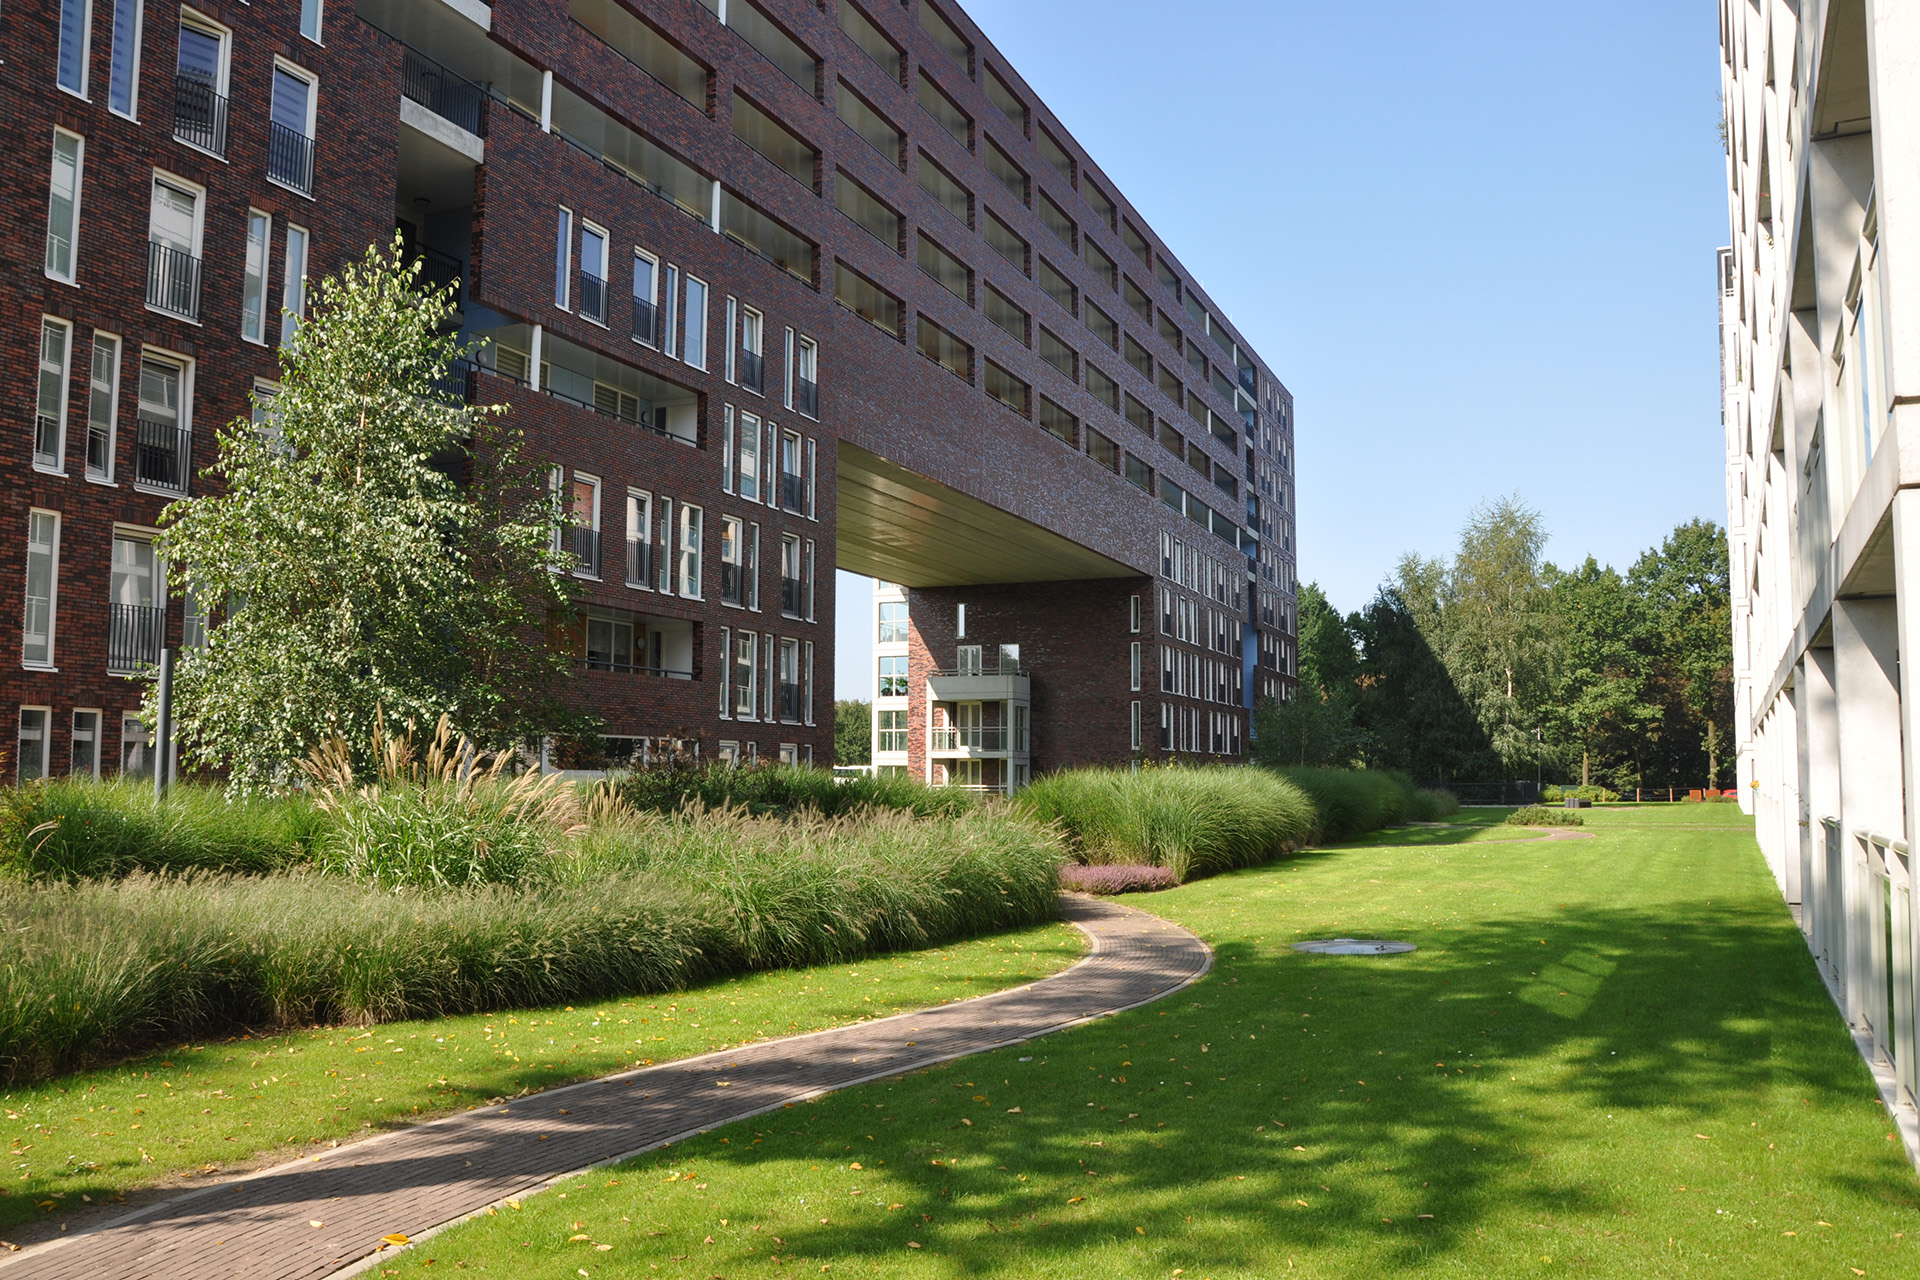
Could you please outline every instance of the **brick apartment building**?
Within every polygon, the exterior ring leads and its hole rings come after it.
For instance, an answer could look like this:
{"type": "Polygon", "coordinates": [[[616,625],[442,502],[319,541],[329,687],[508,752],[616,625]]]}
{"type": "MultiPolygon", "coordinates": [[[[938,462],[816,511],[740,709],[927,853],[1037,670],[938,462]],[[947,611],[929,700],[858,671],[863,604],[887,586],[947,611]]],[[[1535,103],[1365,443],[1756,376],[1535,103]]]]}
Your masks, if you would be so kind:
{"type": "Polygon", "coordinates": [[[1006,787],[1030,769],[1167,751],[1232,756],[1244,748],[1248,707],[1291,686],[1294,570],[1291,397],[956,4],[913,0],[263,0],[29,0],[0,8],[0,60],[15,137],[0,166],[31,212],[5,235],[0,344],[21,398],[5,473],[10,546],[4,626],[19,632],[3,695],[16,711],[18,774],[145,772],[154,762],[133,673],[204,632],[205,616],[150,543],[165,504],[205,492],[214,431],[272,393],[278,343],[298,324],[307,283],[399,231],[434,282],[457,282],[461,334],[480,346],[453,391],[506,405],[567,496],[585,598],[576,696],[604,720],[615,758],[691,743],[705,756],[826,761],[830,755],[835,566],[906,584],[908,749],[950,781],[1006,787]],[[1016,713],[1022,758],[967,747],[964,729],[1016,713]]]}

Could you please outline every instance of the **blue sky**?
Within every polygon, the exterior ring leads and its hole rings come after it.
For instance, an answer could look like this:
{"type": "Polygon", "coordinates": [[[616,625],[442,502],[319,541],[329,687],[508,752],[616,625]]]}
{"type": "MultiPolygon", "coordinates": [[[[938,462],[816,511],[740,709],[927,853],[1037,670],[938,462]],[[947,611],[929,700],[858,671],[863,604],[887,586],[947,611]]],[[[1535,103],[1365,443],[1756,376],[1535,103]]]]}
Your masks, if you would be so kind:
{"type": "MultiPolygon", "coordinates": [[[[971,15],[1295,394],[1301,581],[1318,581],[1341,610],[1359,608],[1406,550],[1446,555],[1476,502],[1514,491],[1545,514],[1553,560],[1626,563],[1684,519],[1725,520],[1713,255],[1726,236],[1723,157],[1718,139],[1716,11],[1704,0],[1620,0],[1607,6],[1516,0],[1499,3],[1305,3],[1294,0],[969,0],[971,15]]],[[[871,696],[865,589],[843,574],[837,688],[839,697],[871,696]]]]}

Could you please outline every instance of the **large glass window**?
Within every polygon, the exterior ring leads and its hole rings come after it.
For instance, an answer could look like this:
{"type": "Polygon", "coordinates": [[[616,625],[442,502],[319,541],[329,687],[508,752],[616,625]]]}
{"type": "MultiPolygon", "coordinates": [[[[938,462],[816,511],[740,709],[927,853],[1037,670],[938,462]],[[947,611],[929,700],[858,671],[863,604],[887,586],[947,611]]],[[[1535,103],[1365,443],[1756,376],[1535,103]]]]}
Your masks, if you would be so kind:
{"type": "Polygon", "coordinates": [[[118,113],[131,116],[136,112],[142,13],[141,0],[114,0],[109,95],[109,108],[118,113]]]}
{"type": "Polygon", "coordinates": [[[75,276],[83,140],[78,136],[56,128],[54,135],[46,242],[45,273],[54,278],[72,284],[75,276]]]}
{"type": "Polygon", "coordinates": [[[29,512],[23,626],[23,662],[30,666],[49,667],[53,665],[57,566],[60,516],[55,512],[34,510],[29,512]]]}
{"type": "Polygon", "coordinates": [[[17,779],[21,784],[47,777],[50,709],[42,707],[21,707],[19,714],[17,740],[17,779]]]}
{"type": "Polygon", "coordinates": [[[904,710],[883,710],[878,712],[878,733],[876,750],[882,752],[903,752],[907,750],[908,728],[908,712],[904,710]]]}
{"type": "Polygon", "coordinates": [[[680,510],[678,556],[678,582],[679,594],[687,598],[700,598],[702,593],[701,571],[702,508],[682,503],[680,510]]]}
{"type": "Polygon", "coordinates": [[[100,744],[101,711],[93,709],[82,709],[73,711],[70,759],[70,772],[73,776],[98,778],[100,770],[99,748],[100,744]]]}
{"type": "Polygon", "coordinates": [[[273,74],[273,97],[271,109],[268,174],[270,178],[305,194],[313,189],[313,116],[315,87],[312,81],[277,64],[273,74]]]}
{"type": "Polygon", "coordinates": [[[114,469],[120,342],[117,337],[96,331],[93,342],[89,396],[86,471],[94,479],[111,480],[114,469]]]}
{"type": "Polygon", "coordinates": [[[878,676],[877,697],[904,697],[908,695],[908,659],[904,656],[883,656],[878,659],[878,676]]]}
{"type": "Polygon", "coordinates": [[[744,501],[760,501],[760,446],[761,429],[760,420],[755,414],[740,413],[738,489],[739,495],[744,501]]]}
{"type": "Polygon", "coordinates": [[[305,228],[289,224],[287,230],[282,300],[283,306],[281,341],[283,345],[293,340],[304,311],[305,283],[309,253],[308,234],[305,228]]]}
{"type": "Polygon", "coordinates": [[[571,309],[571,297],[573,218],[570,210],[560,206],[558,213],[555,273],[555,306],[563,310],[571,309]]]}
{"type": "Polygon", "coordinates": [[[244,272],[241,323],[241,336],[250,341],[263,343],[265,339],[265,314],[267,279],[271,232],[271,217],[267,213],[249,209],[248,228],[244,272]]]}
{"type": "Polygon", "coordinates": [[[72,327],[59,319],[43,318],[38,367],[36,417],[33,460],[36,467],[57,471],[63,466],[66,405],[66,386],[72,327]]]}
{"type": "Polygon", "coordinates": [[[579,312],[582,317],[597,323],[605,323],[607,316],[607,233],[598,228],[583,222],[581,234],[581,291],[579,312]]]}
{"type": "Polygon", "coordinates": [[[88,51],[91,33],[91,0],[61,0],[57,62],[57,83],[60,88],[84,97],[87,89],[88,51]]]}
{"type": "Polygon", "coordinates": [[[685,333],[683,345],[683,359],[691,366],[702,369],[706,367],[706,342],[708,291],[706,283],[689,275],[686,279],[685,333]]]}
{"type": "Polygon", "coordinates": [[[751,632],[735,632],[733,639],[734,650],[731,677],[732,713],[739,718],[750,719],[755,717],[757,704],[758,636],[751,632]]]}
{"type": "Polygon", "coordinates": [[[906,602],[882,602],[879,606],[879,620],[878,643],[905,643],[908,639],[908,608],[906,602]]]}

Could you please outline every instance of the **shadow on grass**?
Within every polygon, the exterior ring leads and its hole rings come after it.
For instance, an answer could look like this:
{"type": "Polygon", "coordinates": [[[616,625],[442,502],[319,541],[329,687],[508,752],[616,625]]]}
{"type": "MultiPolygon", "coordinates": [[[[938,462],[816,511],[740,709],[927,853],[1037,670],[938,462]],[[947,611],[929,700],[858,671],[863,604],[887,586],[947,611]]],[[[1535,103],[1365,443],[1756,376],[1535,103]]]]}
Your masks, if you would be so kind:
{"type": "MultiPolygon", "coordinates": [[[[1796,1186],[1874,1199],[1904,1214],[1920,1209],[1920,1189],[1898,1154],[1859,1145],[1834,1100],[1868,1099],[1872,1091],[1795,932],[1774,910],[1707,908],[1695,918],[1597,906],[1564,910],[1553,920],[1494,919],[1432,949],[1390,959],[1323,958],[1226,941],[1204,983],[1163,1003],[1024,1046],[849,1092],[714,1133],[634,1163],[638,1170],[697,1161],[716,1187],[791,1182],[808,1163],[887,1159],[887,1174],[838,1172],[825,1225],[784,1224],[785,1252],[800,1259],[901,1260],[911,1238],[959,1273],[1071,1272],[1106,1248],[1148,1246],[1165,1266],[1267,1274],[1291,1249],[1358,1248],[1376,1269],[1430,1262],[1469,1246],[1483,1227],[1519,1225],[1513,1215],[1634,1214],[1649,1186],[1664,1179],[1737,1181],[1769,1155],[1763,1134],[1779,1089],[1832,1108],[1845,1137],[1835,1159],[1802,1156],[1796,1186]],[[1644,1157],[1569,1163],[1567,1147],[1604,1115],[1635,1123],[1644,1157]],[[891,1214],[847,1193],[876,1182],[908,1211],[891,1214]]],[[[718,1267],[739,1255],[701,1254],[718,1267]]]]}

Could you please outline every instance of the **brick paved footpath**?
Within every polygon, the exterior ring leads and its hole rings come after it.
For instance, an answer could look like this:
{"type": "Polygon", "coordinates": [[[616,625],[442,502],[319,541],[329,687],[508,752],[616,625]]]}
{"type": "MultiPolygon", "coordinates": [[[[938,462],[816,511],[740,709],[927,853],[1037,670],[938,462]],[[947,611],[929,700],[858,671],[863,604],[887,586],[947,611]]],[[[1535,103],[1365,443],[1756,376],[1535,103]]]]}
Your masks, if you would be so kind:
{"type": "Polygon", "coordinates": [[[1184,929],[1127,906],[1075,895],[1063,898],[1063,916],[1089,933],[1095,947],[1086,960],[1031,985],[918,1012],[714,1053],[553,1090],[411,1127],[159,1202],[88,1233],[47,1242],[0,1264],[3,1280],[198,1280],[203,1277],[273,1280],[328,1276],[368,1266],[387,1232],[419,1237],[509,1197],[526,1196],[567,1174],[637,1154],[724,1124],[820,1094],[1031,1038],[1161,998],[1203,975],[1212,960],[1206,945],[1184,929]]]}

